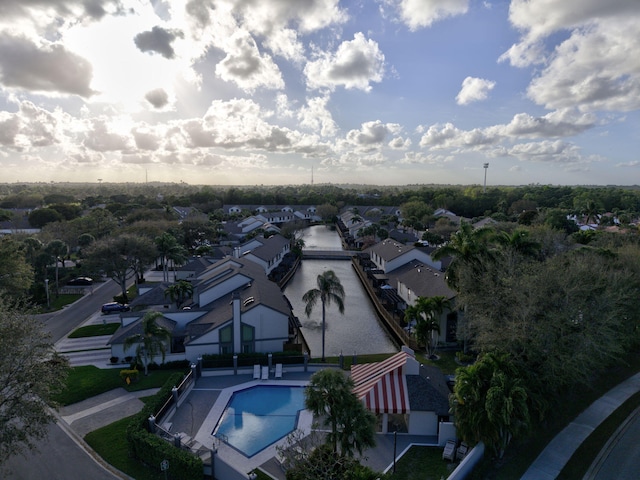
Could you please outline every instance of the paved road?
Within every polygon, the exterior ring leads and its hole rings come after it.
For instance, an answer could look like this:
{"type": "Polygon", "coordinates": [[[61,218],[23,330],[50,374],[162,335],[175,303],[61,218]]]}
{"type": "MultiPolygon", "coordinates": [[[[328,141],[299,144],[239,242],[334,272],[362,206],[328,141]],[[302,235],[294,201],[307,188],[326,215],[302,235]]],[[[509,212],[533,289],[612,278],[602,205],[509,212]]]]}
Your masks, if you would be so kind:
{"type": "Polygon", "coordinates": [[[617,480],[636,480],[639,478],[640,466],[640,431],[640,408],[635,410],[617,430],[595,460],[583,480],[607,480],[615,478],[617,480]]]}
{"type": "MultiPolygon", "coordinates": [[[[9,471],[0,471],[0,478],[20,480],[42,479],[57,480],[81,478],[89,478],[97,480],[111,480],[123,478],[121,474],[115,474],[104,466],[106,464],[61,420],[49,426],[49,437],[40,443],[36,452],[27,452],[25,456],[14,456],[7,461],[6,466],[9,471]]],[[[80,300],[58,312],[38,316],[45,324],[45,329],[50,332],[54,343],[59,341],[97,312],[102,304],[113,300],[113,296],[121,292],[115,281],[109,279],[105,283],[94,286],[93,294],[86,295],[80,300]]]]}
{"type": "Polygon", "coordinates": [[[109,279],[106,282],[94,285],[93,294],[86,295],[79,300],[57,312],[53,314],[45,314],[38,317],[44,321],[46,330],[50,332],[54,343],[61,339],[84,322],[88,318],[93,314],[99,310],[102,304],[113,301],[113,296],[122,292],[119,287],[113,280],[109,279]]]}
{"type": "Polygon", "coordinates": [[[95,458],[89,455],[85,449],[80,447],[85,443],[61,422],[49,425],[49,437],[40,444],[37,452],[27,452],[25,456],[14,456],[9,459],[0,474],[2,478],[14,480],[31,480],[36,479],[59,480],[77,479],[108,480],[127,478],[113,473],[100,457],[95,458]]]}

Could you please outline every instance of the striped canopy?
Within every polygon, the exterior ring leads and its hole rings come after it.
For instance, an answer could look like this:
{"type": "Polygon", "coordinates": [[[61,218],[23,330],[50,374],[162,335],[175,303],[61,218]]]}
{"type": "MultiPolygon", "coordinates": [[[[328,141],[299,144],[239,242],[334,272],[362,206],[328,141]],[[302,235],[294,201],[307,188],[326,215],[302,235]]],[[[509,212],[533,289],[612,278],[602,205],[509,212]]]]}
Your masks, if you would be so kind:
{"type": "Polygon", "coordinates": [[[375,413],[391,413],[402,414],[410,412],[410,408],[404,367],[410,355],[403,351],[381,362],[357,365],[351,367],[351,377],[354,382],[354,394],[363,401],[367,409],[375,413]]]}

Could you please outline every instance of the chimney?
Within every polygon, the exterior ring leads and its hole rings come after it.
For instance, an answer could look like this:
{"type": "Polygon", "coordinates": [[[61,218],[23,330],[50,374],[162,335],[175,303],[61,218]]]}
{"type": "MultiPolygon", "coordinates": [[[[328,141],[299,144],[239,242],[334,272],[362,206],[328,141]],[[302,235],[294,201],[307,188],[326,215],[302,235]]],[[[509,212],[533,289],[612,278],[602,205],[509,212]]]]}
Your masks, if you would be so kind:
{"type": "Polygon", "coordinates": [[[241,311],[240,292],[233,292],[232,297],[233,325],[233,343],[234,341],[233,352],[236,354],[241,353],[241,311]]]}

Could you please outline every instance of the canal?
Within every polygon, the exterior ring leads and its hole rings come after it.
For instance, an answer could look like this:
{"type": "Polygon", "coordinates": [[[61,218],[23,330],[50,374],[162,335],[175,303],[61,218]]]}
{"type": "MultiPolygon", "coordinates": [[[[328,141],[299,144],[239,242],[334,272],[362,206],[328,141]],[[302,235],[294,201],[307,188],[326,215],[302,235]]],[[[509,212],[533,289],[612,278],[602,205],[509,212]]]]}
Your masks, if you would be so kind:
{"type": "MultiPolygon", "coordinates": [[[[285,288],[284,292],[293,307],[293,311],[302,323],[302,331],[309,345],[313,357],[321,357],[322,307],[320,303],[315,306],[309,318],[305,314],[305,304],[301,297],[309,290],[317,287],[317,276],[327,270],[333,270],[340,280],[345,290],[345,310],[342,316],[334,303],[328,306],[326,313],[325,355],[330,356],[359,354],[380,353],[391,353],[399,351],[379,320],[367,294],[352,266],[351,260],[303,260],[294,276],[285,288]]],[[[332,250],[341,250],[341,243],[338,233],[323,226],[313,226],[304,230],[305,249],[332,250]]]]}

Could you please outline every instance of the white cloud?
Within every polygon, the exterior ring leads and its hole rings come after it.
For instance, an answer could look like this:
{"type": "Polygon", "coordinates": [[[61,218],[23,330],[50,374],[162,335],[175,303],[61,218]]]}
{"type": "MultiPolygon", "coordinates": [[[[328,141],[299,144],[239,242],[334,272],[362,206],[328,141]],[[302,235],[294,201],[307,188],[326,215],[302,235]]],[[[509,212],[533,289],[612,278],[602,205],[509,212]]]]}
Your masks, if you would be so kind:
{"type": "Polygon", "coordinates": [[[73,94],[88,97],[96,93],[89,87],[92,77],[92,66],[86,59],[68,50],[61,44],[45,43],[38,45],[26,38],[11,36],[5,33],[0,35],[0,82],[9,87],[17,87],[37,92],[53,94],[73,94]]]}
{"type": "Polygon", "coordinates": [[[301,126],[309,128],[325,137],[334,136],[337,132],[337,127],[327,106],[330,97],[327,96],[323,97],[315,97],[307,100],[307,105],[302,107],[298,114],[301,126]]]}
{"type": "Polygon", "coordinates": [[[365,39],[363,33],[359,32],[354,35],[354,40],[342,42],[335,54],[324,52],[320,53],[318,59],[307,63],[304,70],[309,88],[328,88],[332,90],[337,86],[341,85],[348,89],[360,89],[368,92],[372,89],[370,83],[382,81],[384,70],[384,56],[376,42],[370,39],[365,39]]]}
{"type": "Polygon", "coordinates": [[[532,100],[550,109],[576,107],[585,110],[605,110],[630,111],[640,108],[640,57],[628,54],[640,48],[640,16],[623,21],[619,20],[614,23],[604,21],[589,29],[574,31],[568,40],[558,46],[547,67],[530,84],[527,93],[532,100]]]}
{"type": "Polygon", "coordinates": [[[224,81],[232,81],[244,90],[251,92],[260,87],[275,89],[280,89],[284,87],[284,81],[278,68],[269,55],[260,53],[254,39],[247,32],[237,31],[227,44],[227,55],[216,67],[216,72],[224,81]]]}
{"type": "Polygon", "coordinates": [[[467,76],[462,83],[462,87],[456,98],[456,102],[460,105],[466,105],[473,102],[484,100],[488,97],[488,93],[495,87],[495,82],[485,79],[467,76]]]}
{"type": "Polygon", "coordinates": [[[412,30],[416,30],[422,27],[429,27],[435,22],[448,17],[464,14],[468,11],[469,0],[401,0],[398,6],[402,21],[412,30]]]}

